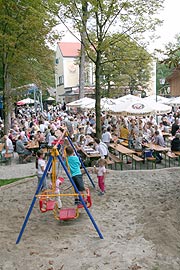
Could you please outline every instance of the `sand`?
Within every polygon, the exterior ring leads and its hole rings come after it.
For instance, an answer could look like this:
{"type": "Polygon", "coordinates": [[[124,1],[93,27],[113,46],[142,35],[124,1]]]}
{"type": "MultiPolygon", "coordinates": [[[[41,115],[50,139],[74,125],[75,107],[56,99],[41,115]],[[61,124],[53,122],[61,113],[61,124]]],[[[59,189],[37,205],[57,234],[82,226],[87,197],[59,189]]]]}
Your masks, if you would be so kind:
{"type": "MultiPolygon", "coordinates": [[[[97,190],[93,188],[86,176],[84,177],[86,184],[90,187],[93,204],[90,211],[104,239],[100,239],[98,234],[84,209],[82,209],[79,218],[75,220],[63,221],[57,221],[54,217],[52,212],[40,213],[37,200],[36,202],[20,242],[16,246],[16,241],[35,192],[36,184],[36,178],[33,177],[5,187],[0,189],[0,213],[1,217],[0,228],[0,242],[1,246],[0,253],[0,270],[33,270],[37,269],[48,270],[93,270],[97,269],[106,270],[112,270],[116,269],[121,270],[180,270],[180,168],[170,168],[170,169],[139,171],[113,171],[109,170],[106,181],[106,187],[107,193],[103,196],[98,196],[97,190]]],[[[92,174],[92,177],[97,186],[96,176],[92,174]]]]}

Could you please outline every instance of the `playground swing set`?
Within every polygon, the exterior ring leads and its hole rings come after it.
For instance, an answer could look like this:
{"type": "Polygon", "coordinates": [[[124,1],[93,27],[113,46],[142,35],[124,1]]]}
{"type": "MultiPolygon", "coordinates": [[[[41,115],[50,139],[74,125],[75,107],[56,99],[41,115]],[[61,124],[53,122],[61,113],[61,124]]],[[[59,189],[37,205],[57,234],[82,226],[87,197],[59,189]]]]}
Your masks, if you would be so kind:
{"type": "MultiPolygon", "coordinates": [[[[48,211],[53,211],[54,216],[56,220],[64,220],[75,219],[79,217],[79,209],[84,208],[96,230],[100,238],[103,239],[103,236],[100,231],[94,219],[89,210],[92,204],[91,196],[89,188],[85,188],[85,193],[81,194],[78,190],[70,174],[69,167],[66,158],[67,168],[60,154],[60,150],[61,150],[64,143],[64,138],[67,138],[69,143],[73,149],[75,154],[77,155],[83,168],[89,179],[93,187],[95,188],[95,185],[88,172],[84,164],[83,163],[81,158],[77,152],[68,134],[67,130],[63,130],[61,137],[56,141],[53,147],[44,172],[36,191],[26,216],[20,232],[16,242],[17,245],[20,241],[26,226],[31,213],[35,204],[37,197],[39,200],[39,207],[41,212],[44,213],[48,211]],[[63,193],[57,194],[55,190],[56,190],[56,182],[57,178],[56,171],[56,164],[57,158],[69,179],[73,188],[73,193],[63,193]],[[76,206],[63,208],[58,209],[57,196],[64,197],[71,197],[78,198],[80,203],[79,202],[76,206]],[[52,174],[51,178],[52,184],[52,188],[45,190],[41,192],[41,187],[46,176],[50,169],[52,170],[52,174]]],[[[65,178],[59,177],[60,182],[63,183],[65,178]]]]}

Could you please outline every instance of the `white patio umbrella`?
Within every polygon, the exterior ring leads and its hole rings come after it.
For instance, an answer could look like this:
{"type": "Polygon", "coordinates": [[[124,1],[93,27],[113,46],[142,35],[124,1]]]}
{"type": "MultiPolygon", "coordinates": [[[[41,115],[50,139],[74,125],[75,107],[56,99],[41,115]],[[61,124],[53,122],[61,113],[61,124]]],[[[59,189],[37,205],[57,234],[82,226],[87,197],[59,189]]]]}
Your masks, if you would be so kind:
{"type": "Polygon", "coordinates": [[[154,108],[156,116],[157,115],[162,114],[166,114],[171,112],[172,111],[172,107],[168,105],[162,104],[161,102],[157,102],[149,101],[149,104],[154,108]]]}
{"type": "Polygon", "coordinates": [[[117,100],[116,98],[116,103],[121,102],[127,102],[132,101],[133,102],[134,101],[141,100],[141,97],[140,97],[133,95],[129,94],[118,98],[117,100]]]}
{"type": "Polygon", "coordinates": [[[158,96],[154,95],[150,95],[150,96],[144,98],[144,100],[150,102],[148,101],[152,102],[150,101],[158,102],[164,104],[166,104],[169,100],[169,98],[164,97],[157,95],[158,96]]]}
{"type": "Polygon", "coordinates": [[[23,105],[30,104],[34,104],[34,100],[30,98],[26,98],[26,99],[21,100],[16,103],[16,104],[20,106],[23,105]]]}
{"type": "Polygon", "coordinates": [[[102,98],[100,103],[101,107],[102,110],[106,111],[110,109],[112,105],[115,105],[116,104],[116,100],[115,99],[107,98],[102,98]]]}
{"type": "Polygon", "coordinates": [[[55,98],[51,97],[48,97],[46,101],[55,101],[55,98]]]}
{"type": "Polygon", "coordinates": [[[85,97],[84,98],[71,102],[67,104],[66,105],[66,106],[71,107],[82,107],[87,105],[93,102],[94,101],[95,103],[95,100],[91,98],[85,97]]]}
{"type": "Polygon", "coordinates": [[[111,113],[115,114],[132,115],[136,115],[136,116],[140,115],[144,115],[153,114],[155,111],[155,109],[150,105],[142,99],[140,97],[137,101],[121,102],[119,102],[115,105],[111,106],[110,111],[111,113]]]}
{"type": "Polygon", "coordinates": [[[165,103],[168,105],[175,106],[179,106],[180,104],[180,96],[178,97],[172,98],[167,102],[165,103]]]}
{"type": "MultiPolygon", "coordinates": [[[[107,111],[108,110],[112,107],[111,106],[116,104],[116,100],[114,99],[106,98],[102,98],[100,102],[101,110],[107,111]]],[[[94,109],[95,107],[95,100],[94,100],[88,104],[83,105],[79,106],[84,109],[94,109]]]]}

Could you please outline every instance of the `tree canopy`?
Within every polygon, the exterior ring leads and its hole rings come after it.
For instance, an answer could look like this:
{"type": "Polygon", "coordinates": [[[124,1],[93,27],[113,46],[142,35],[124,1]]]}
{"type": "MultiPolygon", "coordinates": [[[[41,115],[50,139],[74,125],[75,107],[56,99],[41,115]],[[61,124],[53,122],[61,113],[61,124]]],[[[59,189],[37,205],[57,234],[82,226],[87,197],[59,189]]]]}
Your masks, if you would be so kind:
{"type": "MultiPolygon", "coordinates": [[[[9,128],[8,127],[10,115],[10,109],[12,105],[14,93],[12,89],[27,83],[35,83],[39,86],[50,84],[52,87],[54,69],[53,56],[52,51],[49,49],[48,42],[54,41],[52,32],[51,32],[56,22],[49,10],[48,1],[36,0],[28,0],[30,1],[22,0],[17,1],[11,0],[0,0],[0,18],[1,22],[0,27],[0,52],[1,62],[0,66],[4,103],[5,129],[9,128]]],[[[51,0],[50,4],[56,3],[51,0]]]]}
{"type": "MultiPolygon", "coordinates": [[[[96,134],[99,138],[101,134],[100,115],[101,78],[103,71],[103,55],[105,55],[107,48],[112,48],[116,43],[122,40],[115,39],[113,43],[106,37],[113,33],[124,34],[134,38],[140,42],[142,35],[140,35],[148,30],[153,31],[160,22],[158,18],[155,15],[162,6],[164,0],[157,1],[153,0],[145,1],[147,0],[98,0],[100,1],[91,0],[87,1],[83,0],[68,0],[60,5],[59,18],[62,23],[66,24],[66,19],[71,19],[74,27],[80,34],[83,33],[83,45],[89,58],[95,65],[95,85],[96,107],[96,134]],[[86,1],[86,9],[84,8],[86,1]]],[[[71,29],[69,29],[72,33],[71,29]]]]}

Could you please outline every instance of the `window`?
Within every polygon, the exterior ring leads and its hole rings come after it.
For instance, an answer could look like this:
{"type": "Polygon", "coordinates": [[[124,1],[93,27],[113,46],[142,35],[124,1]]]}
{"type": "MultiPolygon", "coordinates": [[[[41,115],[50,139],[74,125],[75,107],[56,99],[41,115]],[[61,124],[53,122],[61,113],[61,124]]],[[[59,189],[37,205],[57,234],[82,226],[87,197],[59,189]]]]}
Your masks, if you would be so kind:
{"type": "Polygon", "coordinates": [[[63,76],[59,76],[58,83],[58,85],[63,85],[64,83],[64,76],[62,75],[63,76]]]}

